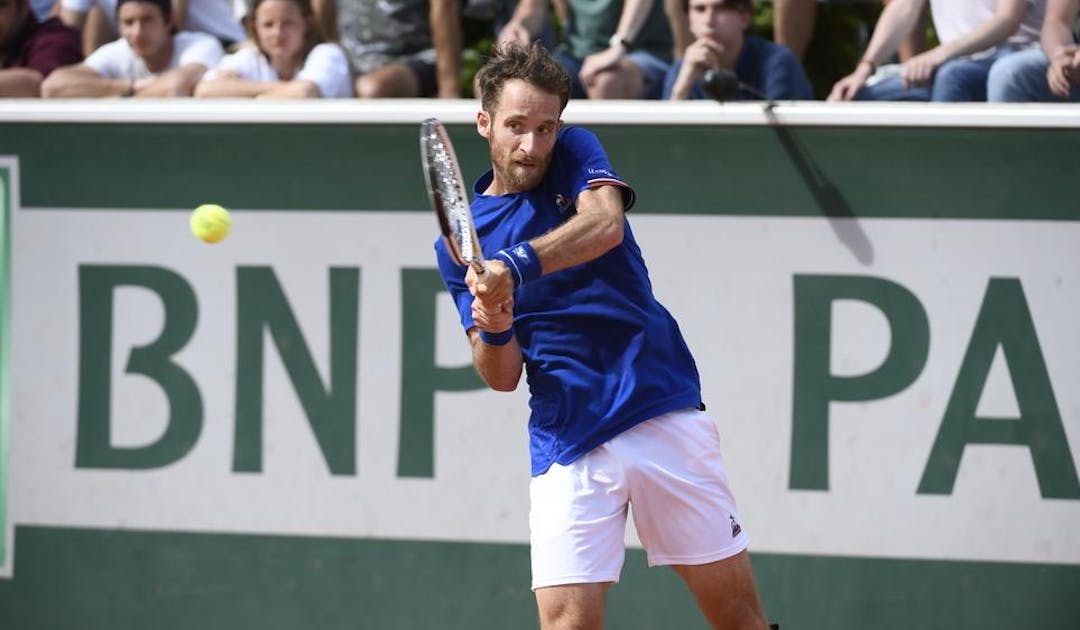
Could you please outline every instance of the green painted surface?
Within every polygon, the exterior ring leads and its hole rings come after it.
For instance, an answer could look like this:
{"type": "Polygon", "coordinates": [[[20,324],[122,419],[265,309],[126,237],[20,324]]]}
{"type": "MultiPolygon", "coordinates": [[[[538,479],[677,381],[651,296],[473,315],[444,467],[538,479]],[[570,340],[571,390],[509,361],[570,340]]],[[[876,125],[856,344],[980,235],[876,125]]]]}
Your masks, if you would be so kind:
{"type": "MultiPolygon", "coordinates": [[[[20,527],[17,531],[17,571],[14,581],[0,581],[0,626],[8,630],[231,628],[261,630],[309,628],[422,629],[536,628],[533,598],[528,590],[529,564],[526,546],[129,532],[20,527]]],[[[1080,567],[792,556],[761,554],[754,557],[755,570],[770,617],[788,630],[908,630],[937,628],[1075,630],[1080,614],[1080,567]]],[[[666,569],[646,569],[642,551],[629,552],[621,583],[610,592],[606,628],[705,630],[690,596],[676,576],[666,569]]]]}
{"type": "MultiPolygon", "coordinates": [[[[1076,219],[1080,214],[1080,160],[1075,159],[1080,129],[986,129],[679,126],[643,125],[635,126],[594,126],[619,172],[639,190],[638,212],[710,213],[797,216],[932,217],[1046,219],[1076,219]]],[[[418,210],[428,207],[417,151],[417,125],[0,124],[0,153],[20,156],[24,207],[186,208],[207,201],[232,208],[418,210]]],[[[451,131],[467,180],[487,167],[486,147],[470,125],[454,125],[451,131]]]]}

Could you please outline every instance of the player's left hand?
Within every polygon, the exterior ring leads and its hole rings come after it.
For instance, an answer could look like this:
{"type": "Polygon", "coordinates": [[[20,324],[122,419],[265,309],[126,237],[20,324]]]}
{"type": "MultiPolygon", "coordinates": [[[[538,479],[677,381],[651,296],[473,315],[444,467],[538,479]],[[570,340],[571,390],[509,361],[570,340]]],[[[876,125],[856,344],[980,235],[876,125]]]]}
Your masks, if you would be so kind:
{"type": "Polygon", "coordinates": [[[491,312],[496,312],[502,305],[513,302],[514,279],[510,270],[503,261],[495,260],[485,261],[485,271],[482,275],[478,275],[473,267],[469,266],[465,279],[466,284],[474,297],[481,302],[485,309],[491,312]]]}

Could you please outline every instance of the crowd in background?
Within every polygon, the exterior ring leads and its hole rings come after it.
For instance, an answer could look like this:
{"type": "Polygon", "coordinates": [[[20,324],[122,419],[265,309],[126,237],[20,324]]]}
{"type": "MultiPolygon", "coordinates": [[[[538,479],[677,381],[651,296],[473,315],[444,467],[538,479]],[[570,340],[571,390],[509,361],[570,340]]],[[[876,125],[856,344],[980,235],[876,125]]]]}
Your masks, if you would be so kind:
{"type": "MultiPolygon", "coordinates": [[[[753,0],[0,0],[0,97],[157,97],[306,98],[461,97],[473,92],[462,62],[469,50],[462,22],[484,22],[495,45],[505,42],[546,45],[569,72],[575,97],[595,99],[680,99],[717,97],[711,86],[721,74],[734,86],[726,99],[811,100],[815,93],[802,62],[815,33],[818,0],[773,0],[772,38],[752,35],[753,0]]],[[[1076,44],[1080,0],[880,0],[885,3],[853,69],[828,89],[828,100],[984,101],[999,102],[1080,102],[1080,47],[1076,44]]]]}

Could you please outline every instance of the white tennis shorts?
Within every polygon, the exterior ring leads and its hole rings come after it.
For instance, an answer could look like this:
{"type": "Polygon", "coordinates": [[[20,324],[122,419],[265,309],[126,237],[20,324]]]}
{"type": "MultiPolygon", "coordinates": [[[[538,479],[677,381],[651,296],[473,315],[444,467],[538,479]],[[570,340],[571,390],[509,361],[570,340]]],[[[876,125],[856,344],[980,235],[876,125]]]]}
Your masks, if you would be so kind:
{"type": "Polygon", "coordinates": [[[650,565],[700,565],[731,557],[746,548],[749,540],[740,523],[721,454],[719,434],[713,420],[697,409],[688,409],[661,415],[620,434],[567,466],[555,464],[547,472],[530,480],[532,589],[564,584],[618,582],[625,555],[624,542],[628,506],[632,506],[635,527],[650,565]]]}

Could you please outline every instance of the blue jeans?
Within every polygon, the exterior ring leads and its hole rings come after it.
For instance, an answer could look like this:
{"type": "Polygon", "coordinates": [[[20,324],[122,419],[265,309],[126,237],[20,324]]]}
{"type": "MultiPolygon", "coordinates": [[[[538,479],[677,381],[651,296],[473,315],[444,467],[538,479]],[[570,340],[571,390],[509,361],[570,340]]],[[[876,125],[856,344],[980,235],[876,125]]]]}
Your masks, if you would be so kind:
{"type": "Polygon", "coordinates": [[[1034,47],[1017,52],[1002,59],[990,71],[988,100],[992,102],[1066,102],[1064,101],[1080,102],[1080,86],[1073,85],[1069,99],[1065,99],[1051,92],[1046,74],[1049,62],[1042,48],[1034,47]]]}
{"type": "MultiPolygon", "coordinates": [[[[637,98],[645,99],[659,99],[662,93],[665,76],[670,64],[649,52],[640,50],[630,52],[626,57],[642,71],[644,78],[644,93],[637,98]]],[[[554,55],[570,76],[572,96],[576,98],[587,98],[587,94],[581,81],[579,75],[584,61],[571,56],[567,50],[561,47],[555,50],[554,55]]]]}
{"type": "Polygon", "coordinates": [[[1002,46],[994,49],[992,53],[977,58],[963,57],[950,60],[938,67],[931,80],[930,86],[915,86],[905,89],[899,75],[890,77],[871,86],[864,86],[856,95],[857,100],[891,100],[954,102],[982,102],[988,99],[988,85],[993,65],[1017,52],[1015,48],[1002,46]]]}

